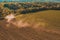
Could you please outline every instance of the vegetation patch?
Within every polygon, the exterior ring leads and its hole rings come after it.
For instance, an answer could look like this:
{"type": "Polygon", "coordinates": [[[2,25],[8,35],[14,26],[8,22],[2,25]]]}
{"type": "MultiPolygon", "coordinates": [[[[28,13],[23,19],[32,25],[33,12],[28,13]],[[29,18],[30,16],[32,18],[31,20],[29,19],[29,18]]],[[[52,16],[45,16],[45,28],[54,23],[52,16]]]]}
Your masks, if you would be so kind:
{"type": "Polygon", "coordinates": [[[41,22],[48,23],[48,26],[45,27],[51,28],[55,28],[59,29],[60,27],[60,11],[54,10],[47,10],[49,11],[45,11],[33,13],[29,14],[31,13],[27,14],[23,14],[16,16],[16,19],[19,20],[24,20],[24,22],[35,23],[40,23],[41,22]]]}

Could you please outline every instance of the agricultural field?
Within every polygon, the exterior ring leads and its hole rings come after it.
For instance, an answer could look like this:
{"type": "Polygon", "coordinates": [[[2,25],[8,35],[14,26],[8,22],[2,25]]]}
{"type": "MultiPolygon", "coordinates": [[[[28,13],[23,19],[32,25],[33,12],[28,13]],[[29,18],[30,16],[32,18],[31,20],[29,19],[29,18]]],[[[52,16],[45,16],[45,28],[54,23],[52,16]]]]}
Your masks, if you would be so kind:
{"type": "Polygon", "coordinates": [[[14,22],[7,27],[7,23],[8,24],[5,20],[0,20],[0,40],[60,40],[60,10],[44,10],[46,11],[41,11],[32,13],[20,14],[16,16],[16,21],[12,21],[14,22]],[[17,22],[17,24],[13,24],[16,23],[17,22]],[[17,27],[17,25],[18,25],[18,26],[17,27]]]}

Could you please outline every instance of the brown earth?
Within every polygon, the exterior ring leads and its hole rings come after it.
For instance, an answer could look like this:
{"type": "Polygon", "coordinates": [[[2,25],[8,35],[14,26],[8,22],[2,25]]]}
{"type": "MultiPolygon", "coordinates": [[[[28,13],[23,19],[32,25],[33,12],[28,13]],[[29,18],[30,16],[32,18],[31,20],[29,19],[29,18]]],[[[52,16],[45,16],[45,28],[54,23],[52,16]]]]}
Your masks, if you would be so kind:
{"type": "Polygon", "coordinates": [[[55,31],[57,30],[51,30],[53,29],[50,30],[42,28],[38,29],[36,29],[29,27],[18,28],[14,25],[10,24],[9,26],[11,26],[9,28],[5,25],[8,24],[6,21],[0,21],[0,40],[60,40],[60,32],[59,34],[60,31],[59,30],[55,31]]]}

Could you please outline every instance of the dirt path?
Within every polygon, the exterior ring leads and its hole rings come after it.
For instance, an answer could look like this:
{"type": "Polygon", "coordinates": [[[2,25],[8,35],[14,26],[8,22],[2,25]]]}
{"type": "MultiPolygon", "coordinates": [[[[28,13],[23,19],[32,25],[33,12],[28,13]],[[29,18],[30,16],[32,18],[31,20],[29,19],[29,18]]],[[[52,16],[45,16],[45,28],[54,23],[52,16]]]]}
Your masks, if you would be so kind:
{"type": "MultiPolygon", "coordinates": [[[[30,27],[24,27],[19,29],[14,27],[16,26],[12,25],[9,25],[12,27],[7,28],[6,26],[7,22],[5,21],[1,21],[0,24],[0,40],[60,40],[60,34],[58,33],[54,33],[56,32],[52,33],[51,31],[47,31],[44,29],[43,31],[43,29],[39,31],[36,30],[30,27]]],[[[54,30],[53,29],[53,31],[54,31],[54,30]]]]}

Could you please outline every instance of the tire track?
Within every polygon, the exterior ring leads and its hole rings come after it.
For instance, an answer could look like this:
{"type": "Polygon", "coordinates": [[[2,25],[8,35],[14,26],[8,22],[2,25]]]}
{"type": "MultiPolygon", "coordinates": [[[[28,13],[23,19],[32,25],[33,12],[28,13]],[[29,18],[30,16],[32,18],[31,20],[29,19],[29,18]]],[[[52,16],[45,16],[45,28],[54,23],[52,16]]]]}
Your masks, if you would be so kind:
{"type": "Polygon", "coordinates": [[[9,31],[3,28],[0,28],[0,36],[4,37],[6,40],[8,39],[6,38],[12,39],[10,40],[14,40],[12,35],[9,34],[11,33],[7,32],[9,31]]]}
{"type": "MultiPolygon", "coordinates": [[[[20,35],[17,32],[15,32],[16,30],[10,30],[9,28],[6,32],[6,29],[4,27],[0,29],[3,30],[1,34],[4,36],[5,35],[5,39],[7,37],[6,34],[8,34],[10,38],[11,37],[12,40],[19,40],[21,36],[22,37],[22,40],[24,37],[22,35],[20,35]],[[15,33],[16,35],[14,35],[15,33]],[[3,35],[3,34],[5,34],[3,35]],[[19,37],[17,38],[17,37],[19,37]],[[5,32],[4,31],[5,31],[5,32]],[[3,33],[3,34],[2,33],[3,33]],[[17,37],[16,36],[17,36],[17,37]],[[16,38],[15,37],[16,37],[16,38]]],[[[26,38],[24,40],[26,39],[26,38]]],[[[7,40],[7,39],[6,40],[7,40]]]]}
{"type": "Polygon", "coordinates": [[[30,27],[23,28],[25,27],[21,28],[15,28],[15,26],[11,24],[10,25],[10,26],[7,30],[6,27],[6,22],[3,22],[2,25],[0,23],[1,28],[0,26],[0,40],[56,40],[60,40],[60,35],[59,37],[60,34],[55,34],[55,32],[53,33],[50,31],[45,31],[48,29],[44,30],[46,29],[43,29],[39,31],[30,27]],[[4,25],[5,25],[5,26],[4,27],[4,25]],[[9,39],[7,39],[7,38],[8,38],[9,39]]]}

